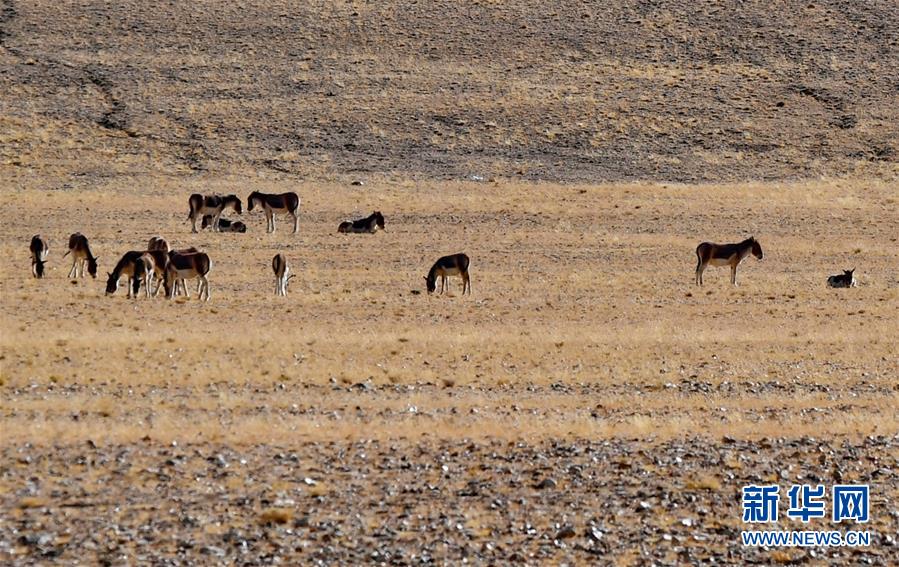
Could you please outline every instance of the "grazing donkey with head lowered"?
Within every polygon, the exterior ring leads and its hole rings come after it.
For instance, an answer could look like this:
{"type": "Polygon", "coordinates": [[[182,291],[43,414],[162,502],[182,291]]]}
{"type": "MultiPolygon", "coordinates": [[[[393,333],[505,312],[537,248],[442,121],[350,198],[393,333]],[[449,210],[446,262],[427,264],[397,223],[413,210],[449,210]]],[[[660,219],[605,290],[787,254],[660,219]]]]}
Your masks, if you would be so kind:
{"type": "Polygon", "coordinates": [[[717,266],[731,266],[731,284],[736,285],[736,274],[737,268],[741,261],[751,253],[760,261],[763,257],[763,250],[753,236],[741,242],[736,244],[719,244],[704,242],[699,245],[696,250],[698,261],[695,274],[695,284],[702,285],[702,275],[708,265],[717,266]]]}
{"type": "Polygon", "coordinates": [[[30,245],[31,260],[33,276],[40,279],[44,277],[46,259],[49,252],[49,246],[46,240],[41,235],[34,235],[31,240],[30,245]]]}
{"type": "Polygon", "coordinates": [[[844,270],[843,274],[828,276],[827,283],[828,287],[835,288],[845,288],[858,287],[858,283],[854,275],[855,268],[850,270],[844,270]]]}
{"type": "Polygon", "coordinates": [[[108,276],[106,287],[106,295],[110,296],[115,294],[118,289],[120,280],[123,276],[127,278],[128,286],[128,297],[137,297],[141,285],[145,286],[146,297],[150,297],[150,286],[153,273],[155,269],[155,263],[152,255],[144,251],[130,251],[125,253],[108,276]]]}
{"type": "Polygon", "coordinates": [[[216,195],[205,196],[201,194],[195,193],[190,196],[189,201],[189,215],[188,219],[192,221],[192,232],[197,233],[196,224],[197,220],[202,218],[203,215],[211,215],[216,222],[212,225],[214,231],[218,231],[217,221],[225,209],[230,207],[238,214],[242,214],[242,201],[235,195],[231,194],[226,196],[216,195]]]}
{"type": "Polygon", "coordinates": [[[69,243],[69,250],[65,253],[63,257],[71,253],[73,261],[71,269],[68,278],[78,278],[78,268],[80,265],[80,277],[84,278],[85,263],[87,266],[88,273],[96,279],[98,266],[97,264],[98,258],[93,256],[90,249],[87,238],[82,234],[76,232],[70,236],[69,243]]]}
{"type": "Polygon", "coordinates": [[[367,233],[374,234],[378,229],[385,230],[385,221],[383,216],[380,211],[375,211],[371,216],[362,219],[351,221],[346,221],[341,223],[338,228],[338,233],[367,233]]]}
{"type": "Polygon", "coordinates": [[[293,192],[278,194],[267,194],[254,191],[248,196],[248,211],[252,211],[256,206],[260,207],[264,210],[267,221],[267,232],[272,233],[275,231],[274,213],[285,213],[293,217],[294,225],[293,233],[298,233],[298,212],[300,205],[300,200],[297,194],[293,192]]]}
{"type": "Polygon", "coordinates": [[[436,281],[437,277],[441,277],[441,289],[440,294],[444,293],[448,276],[460,276],[463,281],[462,294],[464,295],[466,287],[470,296],[471,292],[471,286],[469,272],[470,260],[468,256],[462,253],[440,257],[432,267],[425,278],[428,293],[431,294],[436,290],[436,281]]]}

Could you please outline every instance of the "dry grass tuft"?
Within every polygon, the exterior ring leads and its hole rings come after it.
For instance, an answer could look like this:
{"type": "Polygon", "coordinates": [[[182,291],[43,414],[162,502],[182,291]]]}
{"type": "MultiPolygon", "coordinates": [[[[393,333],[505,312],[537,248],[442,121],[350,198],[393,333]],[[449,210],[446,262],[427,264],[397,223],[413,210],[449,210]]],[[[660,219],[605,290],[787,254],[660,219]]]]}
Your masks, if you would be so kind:
{"type": "Polygon", "coordinates": [[[22,497],[17,503],[17,507],[20,509],[27,509],[42,508],[48,506],[50,502],[50,500],[46,498],[38,497],[22,497]]]}
{"type": "Polygon", "coordinates": [[[293,520],[295,512],[291,509],[287,508],[271,508],[263,511],[259,516],[259,520],[261,524],[266,525],[279,524],[281,525],[286,524],[293,520]]]}
{"type": "Polygon", "coordinates": [[[712,475],[699,475],[686,481],[684,486],[689,490],[703,490],[716,492],[721,490],[722,486],[720,480],[716,477],[712,475]]]}

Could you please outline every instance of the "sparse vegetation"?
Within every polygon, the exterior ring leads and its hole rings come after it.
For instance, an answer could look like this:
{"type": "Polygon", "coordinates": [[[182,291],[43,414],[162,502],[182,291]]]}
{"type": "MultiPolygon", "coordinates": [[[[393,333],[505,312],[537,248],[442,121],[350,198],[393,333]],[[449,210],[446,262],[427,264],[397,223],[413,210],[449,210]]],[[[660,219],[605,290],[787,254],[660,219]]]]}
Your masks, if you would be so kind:
{"type": "MultiPolygon", "coordinates": [[[[762,3],[672,2],[663,8],[615,3],[436,2],[175,4],[155,11],[131,1],[73,5],[37,0],[0,6],[0,187],[0,508],[0,561],[343,563],[461,562],[584,563],[609,555],[618,564],[797,562],[806,556],[739,549],[730,535],[740,526],[735,496],[741,483],[806,478],[871,481],[881,510],[895,509],[897,494],[899,250],[896,245],[897,109],[895,90],[897,6],[889,2],[789,3],[777,11],[762,3]],[[62,256],[69,233],[88,235],[103,275],[121,254],[160,234],[176,247],[198,246],[212,258],[211,301],[104,298],[102,278],[68,281],[62,256]],[[190,232],[186,201],[191,192],[247,195],[296,191],[302,199],[299,235],[283,219],[269,236],[262,213],[244,213],[247,234],[190,232]],[[737,241],[752,234],[764,245],[765,259],[740,266],[740,287],[729,286],[727,270],[708,269],[703,289],[693,286],[694,248],[702,240],[737,241]],[[471,256],[472,295],[426,296],[422,277],[436,257],[460,252],[471,256]],[[352,236],[335,233],[339,222],[375,211],[387,216],[386,233],[352,236]],[[283,250],[296,274],[288,297],[273,296],[270,258],[283,250]],[[38,232],[51,242],[46,279],[31,278],[27,240],[38,232]],[[861,285],[853,290],[825,288],[826,276],[854,266],[861,285]]],[[[885,564],[887,547],[871,546],[850,558],[885,564]]],[[[895,532],[895,519],[877,512],[871,531],[895,532]]],[[[834,549],[816,560],[838,563],[850,556],[834,549]]]]}

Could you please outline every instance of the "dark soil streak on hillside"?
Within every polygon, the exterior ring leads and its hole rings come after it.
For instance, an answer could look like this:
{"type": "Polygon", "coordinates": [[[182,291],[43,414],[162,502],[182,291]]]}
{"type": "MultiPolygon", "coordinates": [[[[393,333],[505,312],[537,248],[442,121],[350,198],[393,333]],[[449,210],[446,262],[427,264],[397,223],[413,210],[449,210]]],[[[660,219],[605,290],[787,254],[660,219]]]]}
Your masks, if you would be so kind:
{"type": "Polygon", "coordinates": [[[129,135],[133,135],[128,128],[128,123],[125,103],[114,95],[112,83],[102,71],[93,68],[89,68],[84,71],[88,79],[100,92],[107,105],[107,109],[97,121],[100,126],[112,130],[117,130],[129,135]]]}
{"type": "Polygon", "coordinates": [[[8,39],[11,35],[7,30],[8,26],[15,20],[18,14],[14,4],[12,0],[4,0],[0,6],[0,47],[17,57],[22,57],[21,52],[16,48],[10,45],[8,39]]]}

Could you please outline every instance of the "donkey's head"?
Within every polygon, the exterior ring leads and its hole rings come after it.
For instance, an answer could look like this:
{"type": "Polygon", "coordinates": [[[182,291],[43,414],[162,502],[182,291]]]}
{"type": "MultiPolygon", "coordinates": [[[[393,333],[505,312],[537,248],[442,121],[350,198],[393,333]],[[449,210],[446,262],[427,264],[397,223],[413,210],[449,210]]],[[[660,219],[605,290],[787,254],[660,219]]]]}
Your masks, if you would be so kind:
{"type": "Polygon", "coordinates": [[[427,291],[429,294],[433,293],[436,289],[436,274],[432,273],[424,277],[426,284],[427,291]]]}
{"type": "Polygon", "coordinates": [[[248,204],[247,211],[252,211],[257,204],[258,200],[261,207],[261,199],[260,195],[257,191],[253,191],[249,196],[247,200],[248,204]]]}
{"type": "Polygon", "coordinates": [[[111,273],[107,273],[108,276],[105,293],[108,297],[112,295],[117,291],[119,283],[119,277],[118,273],[111,273]]]}
{"type": "Polygon", "coordinates": [[[749,240],[752,246],[752,254],[759,260],[763,259],[763,252],[761,247],[758,241],[754,237],[750,237],[749,240]]]}
{"type": "Polygon", "coordinates": [[[95,280],[97,276],[98,264],[98,257],[89,256],[87,259],[88,267],[88,272],[95,280]]]}
{"type": "Polygon", "coordinates": [[[44,277],[45,270],[45,266],[46,262],[38,258],[34,260],[34,273],[36,277],[40,279],[44,277]]]}

